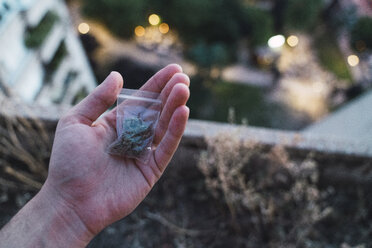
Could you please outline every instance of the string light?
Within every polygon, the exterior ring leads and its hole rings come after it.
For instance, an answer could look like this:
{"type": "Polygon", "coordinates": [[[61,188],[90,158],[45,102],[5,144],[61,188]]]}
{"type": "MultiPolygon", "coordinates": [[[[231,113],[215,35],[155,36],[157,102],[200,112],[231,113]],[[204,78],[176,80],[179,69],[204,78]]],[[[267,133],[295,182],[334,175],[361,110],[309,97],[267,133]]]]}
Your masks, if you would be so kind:
{"type": "Polygon", "coordinates": [[[144,36],[146,32],[144,27],[142,26],[137,26],[135,29],[135,35],[139,37],[140,37],[144,36]]]}
{"type": "Polygon", "coordinates": [[[347,60],[349,65],[353,67],[357,66],[358,65],[360,61],[358,56],[354,55],[349,55],[351,56],[348,56],[347,60]]]}
{"type": "Polygon", "coordinates": [[[162,34],[164,34],[168,33],[170,29],[168,24],[166,23],[162,23],[161,25],[160,23],[159,30],[162,34]]]}
{"type": "Polygon", "coordinates": [[[160,17],[158,15],[154,14],[153,14],[149,16],[148,20],[150,24],[154,26],[159,24],[160,22],[160,17]]]}
{"type": "Polygon", "coordinates": [[[282,35],[278,35],[271,37],[268,41],[268,46],[271,48],[276,49],[274,48],[279,48],[283,46],[285,42],[285,37],[282,35]]]}
{"type": "Polygon", "coordinates": [[[78,31],[82,34],[87,34],[90,30],[90,26],[86,23],[82,22],[84,23],[80,23],[78,27],[78,31]]]}
{"type": "Polygon", "coordinates": [[[290,47],[296,47],[298,45],[299,41],[298,37],[294,35],[292,35],[287,38],[287,42],[290,47]]]}

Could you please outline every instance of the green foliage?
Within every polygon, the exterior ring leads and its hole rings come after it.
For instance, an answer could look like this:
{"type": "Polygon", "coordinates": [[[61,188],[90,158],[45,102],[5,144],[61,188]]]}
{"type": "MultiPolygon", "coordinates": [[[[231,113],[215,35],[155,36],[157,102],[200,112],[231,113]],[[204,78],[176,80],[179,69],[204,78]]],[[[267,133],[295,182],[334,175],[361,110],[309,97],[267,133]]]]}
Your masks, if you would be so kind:
{"type": "Polygon", "coordinates": [[[127,0],[123,1],[113,0],[83,0],[83,12],[88,16],[99,20],[106,24],[111,31],[115,34],[122,37],[129,38],[132,36],[134,28],[138,25],[143,24],[146,20],[146,16],[145,7],[148,0],[127,0]]]}
{"type": "Polygon", "coordinates": [[[82,87],[77,93],[74,97],[72,103],[74,105],[78,104],[81,101],[89,94],[88,90],[84,87],[82,87]]]}
{"type": "Polygon", "coordinates": [[[63,60],[66,56],[68,54],[65,42],[63,41],[58,48],[54,56],[50,62],[45,66],[46,68],[46,81],[49,81],[51,77],[54,73],[59,67],[63,60]]]}
{"type": "Polygon", "coordinates": [[[243,118],[248,120],[249,124],[258,125],[265,125],[266,120],[265,115],[267,111],[262,90],[259,88],[248,86],[228,83],[226,82],[219,82],[213,86],[212,90],[214,97],[214,105],[216,109],[215,115],[219,121],[226,121],[228,117],[229,113],[229,109],[233,108],[235,111],[236,118],[240,123],[243,118]]]}
{"type": "Polygon", "coordinates": [[[229,116],[229,112],[233,109],[237,123],[241,123],[247,121],[249,125],[270,127],[274,126],[287,125],[284,123],[278,123],[276,122],[286,118],[286,115],[283,111],[282,107],[276,104],[272,104],[265,101],[263,90],[261,88],[221,81],[217,82],[213,82],[199,77],[193,77],[190,89],[191,92],[188,104],[191,110],[191,118],[227,122],[229,116]]]}
{"type": "Polygon", "coordinates": [[[68,53],[67,50],[65,42],[63,41],[58,48],[54,56],[51,61],[48,65],[48,69],[52,71],[55,71],[59,66],[67,54],[68,53]]]}
{"type": "Polygon", "coordinates": [[[36,27],[32,27],[27,30],[25,38],[25,43],[28,48],[37,48],[41,46],[52,29],[54,25],[58,19],[58,15],[51,11],[47,13],[36,27]]]}
{"type": "Polygon", "coordinates": [[[317,22],[320,16],[320,14],[324,6],[324,1],[320,0],[288,0],[285,11],[284,16],[284,24],[286,29],[293,29],[301,31],[305,31],[312,28],[317,22]]]}
{"type": "Polygon", "coordinates": [[[180,0],[157,0],[158,10],[165,20],[178,30],[179,34],[184,41],[189,44],[194,44],[195,41],[202,40],[208,42],[230,42],[236,40],[239,36],[239,25],[237,22],[234,11],[235,6],[240,2],[236,0],[232,1],[224,0],[180,0]]]}
{"type": "Polygon", "coordinates": [[[259,9],[252,7],[246,7],[242,8],[239,12],[239,19],[241,24],[241,28],[243,35],[248,35],[249,39],[252,46],[264,45],[270,37],[274,35],[273,19],[269,12],[259,9]]]}
{"type": "Polygon", "coordinates": [[[366,48],[371,49],[372,49],[372,18],[368,17],[361,17],[354,26],[351,31],[351,45],[355,48],[357,48],[357,43],[359,42],[363,42],[366,48]]]}
{"type": "Polygon", "coordinates": [[[185,45],[185,52],[188,57],[202,67],[209,67],[212,65],[222,65],[231,61],[234,56],[236,42],[243,38],[249,38],[252,46],[256,46],[265,44],[269,37],[273,35],[273,23],[272,18],[268,11],[262,10],[248,5],[242,0],[152,0],[130,0],[126,1],[110,0],[83,0],[83,12],[88,16],[99,20],[106,24],[109,29],[115,34],[121,37],[128,38],[132,37],[135,26],[143,24],[146,25],[148,15],[152,13],[156,13],[160,15],[163,21],[168,23],[173,30],[176,31],[182,41],[185,45]]]}
{"type": "Polygon", "coordinates": [[[273,128],[292,130],[297,130],[303,127],[309,121],[304,114],[295,112],[284,105],[280,103],[271,101],[265,97],[265,89],[253,86],[233,83],[229,82],[213,80],[199,76],[191,78],[192,83],[190,86],[190,97],[188,104],[191,110],[190,117],[196,119],[208,120],[222,122],[232,121],[238,124],[242,123],[254,126],[268,127],[273,128]]]}
{"type": "Polygon", "coordinates": [[[318,56],[320,62],[323,67],[328,70],[335,74],[338,78],[350,81],[353,81],[349,70],[341,51],[337,44],[336,38],[334,36],[331,32],[324,31],[315,37],[316,38],[314,43],[318,56]]]}
{"type": "Polygon", "coordinates": [[[190,48],[188,52],[188,58],[195,62],[200,66],[205,68],[209,68],[213,65],[218,66],[226,65],[227,63],[231,61],[231,57],[232,57],[231,53],[228,47],[225,45],[221,43],[217,43],[209,45],[203,42],[200,42],[190,48]]]}
{"type": "Polygon", "coordinates": [[[183,41],[189,45],[194,45],[201,42],[210,43],[222,43],[227,44],[234,43],[244,35],[249,35],[255,45],[263,44],[272,33],[272,18],[268,12],[251,7],[240,0],[157,0],[151,1],[148,0],[130,0],[126,1],[108,0],[84,0],[83,11],[88,17],[93,17],[102,21],[117,35],[127,38],[130,38],[136,25],[145,24],[147,16],[151,13],[157,13],[176,30],[183,41]]]}

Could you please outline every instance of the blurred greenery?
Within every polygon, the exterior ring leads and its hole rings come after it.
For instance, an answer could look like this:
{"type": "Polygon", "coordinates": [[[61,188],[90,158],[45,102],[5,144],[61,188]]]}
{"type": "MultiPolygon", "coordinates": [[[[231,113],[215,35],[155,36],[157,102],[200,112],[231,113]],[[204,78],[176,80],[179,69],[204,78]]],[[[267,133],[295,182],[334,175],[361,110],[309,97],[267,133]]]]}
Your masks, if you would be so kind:
{"type": "Polygon", "coordinates": [[[208,42],[233,42],[240,37],[240,26],[236,14],[239,9],[242,5],[242,1],[238,0],[181,0],[155,0],[155,9],[164,19],[164,21],[168,23],[177,30],[182,40],[187,44],[193,44],[198,42],[201,40],[208,42]]]}
{"type": "Polygon", "coordinates": [[[26,32],[25,39],[25,43],[28,48],[37,48],[41,46],[47,37],[49,33],[58,19],[58,15],[55,13],[50,11],[46,13],[46,14],[42,19],[37,26],[28,28],[26,32]]]}
{"type": "Polygon", "coordinates": [[[83,89],[82,87],[74,97],[73,102],[74,106],[75,105],[77,104],[86,97],[89,93],[85,87],[83,87],[83,89]]]}
{"type": "Polygon", "coordinates": [[[247,4],[242,0],[167,0],[131,0],[127,1],[107,0],[83,0],[83,12],[89,17],[95,18],[105,23],[110,30],[115,34],[121,37],[128,38],[132,38],[134,28],[138,25],[145,25],[148,16],[152,13],[156,13],[160,15],[163,21],[168,23],[178,34],[185,45],[185,52],[187,56],[199,65],[203,67],[209,67],[214,64],[225,64],[230,62],[235,56],[235,46],[240,39],[244,38],[248,38],[252,46],[256,46],[265,44],[268,38],[274,34],[273,29],[273,20],[269,12],[265,10],[259,9],[247,4]],[[211,56],[211,58],[201,58],[204,56],[211,56]]]}
{"type": "Polygon", "coordinates": [[[256,47],[256,46],[265,45],[270,37],[274,35],[274,21],[272,16],[270,12],[264,10],[258,9],[260,8],[246,6],[246,7],[240,9],[238,13],[243,35],[248,35],[251,46],[256,47]]]}
{"type": "Polygon", "coordinates": [[[227,64],[227,63],[232,61],[232,49],[226,45],[222,43],[216,43],[208,45],[204,42],[197,43],[189,49],[186,55],[187,57],[202,67],[207,68],[213,65],[216,66],[222,66],[227,64]]]}
{"type": "Polygon", "coordinates": [[[113,0],[83,0],[83,12],[86,16],[91,17],[98,20],[103,22],[113,33],[117,35],[125,38],[129,38],[133,35],[133,31],[136,26],[145,23],[146,19],[145,18],[146,15],[145,8],[147,0],[127,0],[123,1],[113,0]]]}
{"type": "Polygon", "coordinates": [[[324,1],[320,0],[288,0],[286,7],[284,10],[284,21],[285,29],[295,30],[302,31],[306,31],[314,27],[317,23],[319,19],[321,13],[324,7],[324,1]]]}
{"type": "Polygon", "coordinates": [[[320,62],[323,67],[336,75],[339,79],[343,79],[351,82],[352,78],[349,70],[345,60],[337,44],[336,38],[334,36],[331,32],[321,31],[315,38],[314,46],[317,52],[318,56],[320,62]]]}
{"type": "Polygon", "coordinates": [[[361,46],[368,49],[372,49],[372,18],[370,17],[361,17],[356,23],[353,27],[351,31],[351,44],[355,49],[359,50],[361,49],[360,45],[361,46]]]}
{"type": "Polygon", "coordinates": [[[49,63],[45,65],[46,73],[46,82],[48,82],[50,80],[54,73],[57,70],[64,59],[68,54],[68,53],[65,42],[63,40],[59,46],[55,54],[49,63]]]}
{"type": "MultiPolygon", "coordinates": [[[[226,121],[230,110],[234,108],[237,121],[248,120],[249,124],[268,127],[296,129],[290,119],[297,118],[303,123],[306,118],[293,110],[289,110],[286,106],[271,102],[267,99],[269,94],[264,89],[243,85],[238,85],[210,78],[211,70],[215,68],[220,69],[225,66],[235,63],[238,57],[242,44],[246,44],[247,55],[245,62],[252,67],[258,66],[255,58],[257,51],[263,50],[261,46],[265,46],[270,37],[280,33],[286,36],[295,33],[303,33],[307,36],[311,36],[313,46],[311,52],[316,52],[321,65],[340,79],[352,82],[352,76],[337,41],[337,36],[351,30],[352,46],[360,50],[361,44],[367,48],[372,48],[372,19],[368,18],[357,19],[355,8],[346,9],[341,6],[337,0],[325,1],[321,0],[182,0],[83,0],[83,12],[89,17],[100,20],[110,29],[113,34],[128,39],[132,38],[134,30],[137,25],[148,26],[147,19],[150,14],[155,13],[161,17],[161,21],[167,23],[180,39],[185,58],[194,63],[197,69],[197,75],[192,79],[190,104],[192,110],[191,117],[211,120],[226,121]]],[[[137,82],[129,87],[137,88],[150,73],[140,72],[136,69],[136,74],[143,78],[135,78],[131,81],[137,82]]],[[[127,72],[131,61],[118,61],[116,66],[122,68],[122,72],[127,72]]],[[[277,71],[276,65],[274,61],[273,71],[277,71]]]]}
{"type": "Polygon", "coordinates": [[[261,88],[248,85],[236,84],[224,81],[217,81],[196,76],[191,79],[192,83],[190,86],[191,95],[188,104],[191,110],[190,118],[218,121],[221,122],[227,122],[229,118],[229,111],[234,110],[235,120],[237,124],[244,123],[255,126],[279,128],[298,129],[302,124],[293,122],[293,117],[286,107],[281,104],[268,101],[265,96],[265,90],[261,88]]]}

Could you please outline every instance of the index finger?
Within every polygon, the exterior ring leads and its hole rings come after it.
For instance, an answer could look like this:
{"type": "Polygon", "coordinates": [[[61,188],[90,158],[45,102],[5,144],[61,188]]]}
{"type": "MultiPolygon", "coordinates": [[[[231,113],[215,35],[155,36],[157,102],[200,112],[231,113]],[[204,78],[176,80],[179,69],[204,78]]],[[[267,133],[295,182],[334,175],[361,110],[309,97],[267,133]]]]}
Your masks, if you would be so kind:
{"type": "MultiPolygon", "coordinates": [[[[140,89],[140,90],[144,90],[152,92],[160,93],[167,84],[172,77],[176,74],[182,72],[182,67],[177,64],[170,64],[159,71],[146,82],[140,89]]],[[[114,127],[116,126],[115,121],[116,123],[116,113],[117,107],[116,107],[104,116],[105,119],[110,126],[114,127]]]]}
{"type": "Polygon", "coordinates": [[[158,72],[145,83],[140,89],[140,90],[144,90],[153,92],[160,93],[167,83],[172,77],[174,74],[182,72],[182,67],[177,64],[170,64],[158,72]]]}

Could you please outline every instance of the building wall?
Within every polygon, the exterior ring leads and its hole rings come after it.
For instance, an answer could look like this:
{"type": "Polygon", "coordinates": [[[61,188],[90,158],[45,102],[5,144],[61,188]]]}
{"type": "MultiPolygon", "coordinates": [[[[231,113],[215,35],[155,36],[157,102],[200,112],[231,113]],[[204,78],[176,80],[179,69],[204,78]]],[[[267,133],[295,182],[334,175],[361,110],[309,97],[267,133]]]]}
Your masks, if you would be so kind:
{"type": "Polygon", "coordinates": [[[53,103],[62,104],[73,104],[76,99],[76,95],[82,92],[88,93],[95,88],[96,82],[88,61],[84,53],[83,48],[77,35],[69,20],[69,14],[67,9],[63,0],[0,0],[0,87],[9,97],[18,98],[27,102],[37,102],[45,105],[49,105],[53,103]],[[51,12],[59,16],[53,26],[46,36],[41,45],[34,48],[27,47],[25,40],[28,30],[38,26],[46,14],[51,12]],[[65,56],[61,56],[63,59],[52,72],[46,70],[53,59],[62,43],[65,45],[66,51],[65,56]]]}

